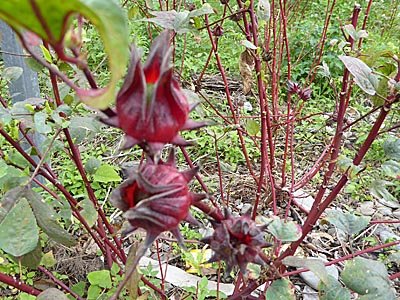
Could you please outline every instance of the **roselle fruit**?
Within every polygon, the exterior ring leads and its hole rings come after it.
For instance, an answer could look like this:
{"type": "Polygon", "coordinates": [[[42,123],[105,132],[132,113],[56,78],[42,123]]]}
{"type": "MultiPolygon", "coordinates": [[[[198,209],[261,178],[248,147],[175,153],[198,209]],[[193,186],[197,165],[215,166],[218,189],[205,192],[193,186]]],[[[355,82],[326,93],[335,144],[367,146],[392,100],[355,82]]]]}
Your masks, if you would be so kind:
{"type": "Polygon", "coordinates": [[[179,230],[179,223],[184,220],[199,226],[199,222],[190,214],[189,209],[191,205],[195,202],[205,198],[205,194],[199,194],[191,193],[188,188],[188,184],[198,170],[198,168],[194,168],[180,173],[176,168],[173,151],[172,150],[166,163],[160,160],[156,163],[150,159],[136,172],[133,172],[130,177],[115,190],[113,192],[111,196],[111,201],[113,205],[125,212],[124,215],[129,222],[131,227],[124,233],[128,233],[142,227],[147,233],[145,247],[149,247],[161,232],[170,231],[176,238],[179,244],[183,247],[183,240],[179,230]]]}
{"type": "Polygon", "coordinates": [[[240,270],[243,274],[246,274],[246,268],[248,263],[253,263],[261,265],[265,264],[260,255],[263,248],[271,246],[271,244],[266,242],[264,238],[264,232],[267,226],[265,225],[257,225],[255,221],[251,220],[250,213],[237,217],[233,216],[226,210],[224,219],[219,223],[213,222],[214,231],[212,235],[203,239],[202,241],[210,246],[214,253],[209,262],[213,262],[223,260],[226,264],[226,272],[228,275],[234,266],[238,266],[240,270]]]}
{"type": "Polygon", "coordinates": [[[113,116],[103,120],[107,124],[120,128],[125,132],[126,140],[124,148],[129,148],[139,144],[149,155],[154,155],[167,143],[185,146],[190,144],[179,135],[179,131],[193,129],[205,125],[205,123],[197,123],[189,119],[190,106],[186,97],[174,75],[170,60],[170,33],[166,30],[156,38],[152,45],[145,65],[142,67],[137,50],[133,46],[131,57],[131,63],[125,80],[117,96],[116,109],[113,116]]]}
{"type": "Polygon", "coordinates": [[[301,88],[299,84],[295,82],[289,81],[287,83],[287,88],[289,93],[292,94],[297,94],[300,99],[304,101],[306,101],[311,98],[312,91],[310,87],[305,88],[301,88]]]}

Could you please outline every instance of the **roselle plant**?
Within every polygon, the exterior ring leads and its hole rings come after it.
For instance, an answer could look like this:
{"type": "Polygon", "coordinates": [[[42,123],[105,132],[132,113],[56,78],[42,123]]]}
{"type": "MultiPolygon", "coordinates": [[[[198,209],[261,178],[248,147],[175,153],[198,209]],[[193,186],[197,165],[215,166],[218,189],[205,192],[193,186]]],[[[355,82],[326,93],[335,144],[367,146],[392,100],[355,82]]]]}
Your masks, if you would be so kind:
{"type": "MultiPolygon", "coordinates": [[[[161,267],[159,238],[166,239],[170,231],[180,250],[189,246],[178,227],[186,221],[196,228],[206,227],[214,229],[200,241],[212,250],[211,262],[222,262],[217,278],[233,276],[234,287],[229,299],[295,299],[295,291],[290,279],[310,269],[319,279],[318,292],[321,299],[351,299],[353,293],[361,299],[396,299],[392,283],[400,274],[392,270],[389,274],[383,263],[372,259],[374,253],[398,245],[400,241],[382,241],[377,245],[350,250],[327,260],[309,259],[297,251],[308,247],[313,233],[329,223],[346,233],[350,244],[363,229],[382,223],[399,223],[398,220],[378,220],[336,210],[328,212],[342,197],[341,193],[348,182],[361,177],[368,167],[362,165],[374,143],[386,135],[392,137],[383,144],[386,158],[383,170],[394,180],[400,176],[400,142],[394,131],[399,128],[398,105],[400,98],[400,54],[390,50],[373,54],[362,49],[368,35],[366,30],[373,2],[368,0],[365,8],[354,5],[350,23],[346,25],[349,9],[341,19],[341,28],[331,16],[344,9],[335,1],[323,1],[325,8],[322,27],[312,54],[296,53],[296,37],[291,30],[305,17],[309,1],[223,1],[204,4],[197,2],[187,3],[187,9],[174,1],[144,3],[127,1],[120,5],[110,0],[73,0],[67,1],[11,0],[0,4],[0,18],[13,28],[29,56],[45,68],[51,90],[43,99],[30,99],[10,106],[7,96],[0,96],[0,133],[1,137],[0,185],[2,198],[0,208],[0,250],[10,259],[46,275],[59,289],[42,290],[4,272],[0,273],[0,282],[34,296],[62,299],[68,296],[78,299],[99,297],[102,292],[107,299],[146,297],[139,288],[139,279],[161,299],[167,299],[166,274],[161,269],[161,285],[157,286],[136,271],[139,260],[154,243],[161,267]],[[53,242],[74,248],[83,228],[98,247],[109,271],[96,271],[88,276],[91,286],[88,291],[82,291],[57,278],[42,258],[53,242]],[[92,133],[101,127],[103,135],[107,129],[98,122],[117,128],[112,135],[124,134],[121,152],[131,154],[140,149],[138,166],[126,169],[126,179],[123,183],[115,166],[92,159],[84,162],[85,150],[81,142],[94,142],[92,133]],[[248,198],[250,210],[237,213],[227,182],[228,171],[221,145],[225,137],[234,135],[237,143],[228,146],[240,152],[242,173],[253,183],[248,198]],[[215,142],[213,164],[218,181],[216,190],[195,165],[196,144],[183,136],[200,137],[211,132],[215,142]],[[107,55],[109,81],[102,87],[97,83],[95,69],[89,62],[91,50],[84,35],[86,28],[96,28],[107,55]],[[135,21],[134,28],[143,27],[150,49],[144,64],[136,46],[130,46],[126,10],[135,21]],[[224,65],[235,68],[228,53],[237,55],[246,101],[237,100],[224,65]],[[218,71],[225,99],[213,99],[203,83],[209,70],[218,71]],[[193,86],[197,94],[183,89],[186,71],[199,56],[204,59],[193,86]],[[70,184],[57,164],[62,151],[73,162],[77,176],[70,184]],[[365,131],[351,147],[353,158],[342,159],[342,154],[348,154],[346,138],[366,120],[365,131]],[[128,226],[116,231],[104,199],[122,212],[122,217],[128,226]],[[125,237],[140,228],[147,232],[143,244],[138,237],[127,256],[125,237]],[[327,46],[328,31],[336,26],[342,40],[335,53],[327,46]],[[328,115],[324,126],[332,129],[325,137],[319,135],[322,130],[313,131],[311,119],[328,115]],[[304,163],[303,143],[322,138],[322,143],[311,144],[311,162],[304,163]],[[305,207],[297,196],[305,188],[313,192],[311,205],[305,207]],[[327,274],[326,266],[344,263],[340,279],[327,274]],[[362,97],[364,113],[351,121],[348,117],[362,97]],[[324,60],[328,55],[344,69],[340,77],[324,60]],[[47,137],[44,145],[36,143],[31,136],[36,131],[47,137]],[[87,108],[98,110],[96,118],[77,115],[87,108]],[[178,148],[188,167],[180,169],[175,152],[178,148]],[[188,117],[202,97],[204,109],[194,112],[195,121],[188,117]],[[65,206],[69,207],[70,218],[58,218],[65,206]],[[205,110],[218,127],[213,126],[203,118],[205,110]],[[312,55],[305,71],[300,69],[307,55],[312,55]],[[72,231],[67,225],[71,218],[80,230],[72,231]],[[255,264],[261,268],[258,275],[249,271],[255,264]],[[330,112],[324,110],[324,101],[330,101],[330,112]],[[199,185],[195,193],[192,186],[195,177],[199,185]],[[98,274],[106,274],[107,281],[99,280],[98,274]],[[162,155],[168,147],[170,152],[166,160],[162,155]],[[300,134],[315,134],[305,140],[300,134]],[[111,274],[116,282],[110,284],[111,274]]],[[[380,180],[381,186],[372,190],[373,195],[395,202],[388,181],[380,180]]]]}

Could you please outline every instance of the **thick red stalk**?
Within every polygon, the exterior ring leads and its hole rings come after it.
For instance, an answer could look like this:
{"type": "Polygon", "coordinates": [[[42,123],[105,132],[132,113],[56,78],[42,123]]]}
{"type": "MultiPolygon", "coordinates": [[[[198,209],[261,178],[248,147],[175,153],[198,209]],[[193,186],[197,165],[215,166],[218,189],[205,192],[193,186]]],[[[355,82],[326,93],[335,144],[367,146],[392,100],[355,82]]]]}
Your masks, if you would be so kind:
{"type": "MultiPolygon", "coordinates": [[[[103,227],[103,223],[111,235],[118,249],[122,249],[122,244],[118,237],[114,234],[114,230],[108,221],[103,211],[98,203],[97,198],[94,193],[93,189],[87,177],[81,158],[80,152],[78,148],[74,143],[71,136],[68,128],[64,128],[63,131],[68,143],[72,156],[71,156],[80,174],[83,181],[90,200],[91,200],[95,208],[98,213],[98,223],[99,227],[103,227]]],[[[50,77],[54,95],[57,106],[62,105],[62,101],[59,92],[56,76],[57,75],[50,71],[50,77]]],[[[117,250],[119,254],[123,261],[126,261],[126,256],[123,250],[117,250]]],[[[104,240],[105,239],[108,238],[104,230],[100,234],[104,240]]],[[[106,246],[106,257],[110,258],[108,246],[106,246]]],[[[109,266],[111,269],[112,261],[108,261],[109,266]]],[[[49,47],[47,43],[43,43],[47,49],[49,47]]]]}
{"type": "Polygon", "coordinates": [[[38,296],[41,292],[41,291],[20,281],[13,277],[0,272],[0,282],[2,282],[7,285],[12,286],[23,292],[27,293],[34,296],[38,296]]]}
{"type": "MultiPolygon", "coordinates": [[[[260,57],[256,52],[254,56],[255,68],[257,76],[257,83],[259,103],[261,115],[260,114],[261,130],[261,168],[258,180],[258,184],[256,198],[253,205],[252,218],[255,219],[260,199],[262,186],[263,186],[265,173],[267,173],[270,181],[271,193],[274,213],[277,213],[275,185],[275,181],[272,174],[272,170],[274,155],[274,145],[272,139],[272,133],[270,121],[269,110],[266,101],[265,89],[262,78],[262,67],[260,57]],[[270,157],[270,162],[267,153],[267,140],[269,141],[270,157]]],[[[257,32],[258,28],[254,8],[254,1],[251,1],[249,11],[252,27],[251,25],[253,42],[256,47],[258,47],[258,37],[257,32]]]]}

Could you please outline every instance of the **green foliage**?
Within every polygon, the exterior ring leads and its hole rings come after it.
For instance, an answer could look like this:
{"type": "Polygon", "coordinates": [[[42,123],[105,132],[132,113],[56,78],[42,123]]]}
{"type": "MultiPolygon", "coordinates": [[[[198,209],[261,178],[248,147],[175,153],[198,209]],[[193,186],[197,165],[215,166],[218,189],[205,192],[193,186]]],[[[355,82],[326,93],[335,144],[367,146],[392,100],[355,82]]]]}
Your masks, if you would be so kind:
{"type": "Polygon", "coordinates": [[[292,221],[285,221],[281,219],[276,218],[269,224],[268,229],[268,230],[274,237],[283,242],[286,242],[295,241],[299,239],[302,233],[301,234],[301,229],[298,224],[292,221]]]}
{"type": "Polygon", "coordinates": [[[370,217],[362,216],[357,216],[351,213],[344,213],[340,211],[336,210],[330,210],[327,214],[326,218],[330,223],[334,225],[339,229],[343,231],[351,236],[358,233],[362,230],[367,227],[370,221],[370,217]]]}
{"type": "Polygon", "coordinates": [[[267,300],[279,299],[280,300],[294,300],[295,298],[294,291],[292,287],[292,285],[290,281],[286,279],[278,279],[273,282],[267,290],[266,297],[267,300]]]}
{"type": "MultiPolygon", "coordinates": [[[[41,1],[36,4],[44,19],[42,23],[36,18],[30,1],[15,1],[9,1],[0,7],[0,18],[10,24],[14,29],[23,34],[24,28],[28,28],[32,31],[55,47],[66,38],[65,30],[71,22],[69,16],[71,12],[79,12],[90,20],[96,27],[100,33],[107,53],[109,53],[109,66],[112,76],[109,87],[96,95],[82,95],[81,99],[87,103],[97,108],[106,108],[114,99],[115,89],[118,80],[123,76],[128,58],[128,38],[126,21],[122,11],[114,1],[104,0],[93,1],[87,0],[72,0],[67,3],[63,1],[55,1],[50,5],[45,1],[41,1]],[[51,24],[50,31],[46,30],[43,24],[51,24]],[[63,23],[67,21],[67,25],[63,23]]],[[[47,60],[52,59],[47,55],[47,60]]]]}
{"type": "Polygon", "coordinates": [[[224,293],[220,291],[218,292],[215,290],[210,290],[208,287],[208,281],[207,277],[202,277],[200,281],[198,282],[196,287],[192,286],[188,287],[184,287],[184,290],[188,292],[190,295],[185,299],[195,300],[193,299],[200,300],[205,300],[207,297],[216,298],[218,294],[219,299],[226,299],[227,297],[224,293]]]}
{"type": "Polygon", "coordinates": [[[380,262],[359,257],[347,262],[341,276],[341,278],[347,287],[361,295],[360,299],[372,299],[391,300],[396,298],[394,290],[391,287],[387,271],[384,265],[380,262]]]}

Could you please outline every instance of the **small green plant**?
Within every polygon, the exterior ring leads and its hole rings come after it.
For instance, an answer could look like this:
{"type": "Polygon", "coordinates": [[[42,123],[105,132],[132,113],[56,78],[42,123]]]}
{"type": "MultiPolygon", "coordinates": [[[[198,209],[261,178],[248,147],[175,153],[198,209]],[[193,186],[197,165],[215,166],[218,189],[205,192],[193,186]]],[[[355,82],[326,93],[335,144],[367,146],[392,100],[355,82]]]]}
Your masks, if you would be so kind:
{"type": "Polygon", "coordinates": [[[208,298],[209,297],[213,299],[226,299],[227,297],[223,292],[214,290],[210,290],[208,287],[208,281],[207,277],[202,277],[200,281],[198,282],[196,287],[192,286],[188,287],[184,287],[184,290],[188,292],[189,294],[187,298],[184,299],[193,300],[204,300],[208,298]]]}

